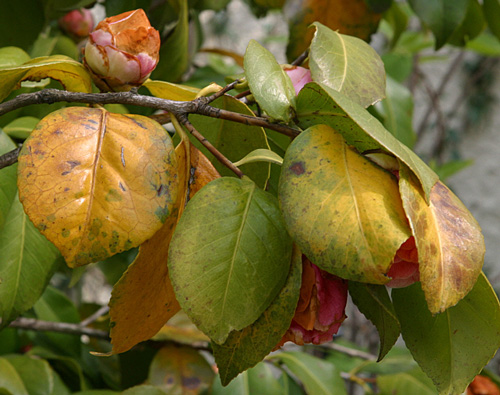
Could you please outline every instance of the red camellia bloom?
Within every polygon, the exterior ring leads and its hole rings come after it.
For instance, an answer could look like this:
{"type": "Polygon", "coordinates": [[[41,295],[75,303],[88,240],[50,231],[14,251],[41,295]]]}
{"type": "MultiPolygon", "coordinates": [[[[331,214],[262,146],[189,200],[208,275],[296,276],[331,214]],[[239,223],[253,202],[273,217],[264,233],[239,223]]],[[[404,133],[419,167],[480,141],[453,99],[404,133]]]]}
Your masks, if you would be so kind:
{"type": "Polygon", "coordinates": [[[321,344],[332,340],[334,334],[338,333],[341,323],[346,319],[345,310],[347,299],[348,286],[347,281],[324,271],[320,269],[303,256],[303,263],[302,282],[299,301],[293,318],[290,327],[285,334],[276,348],[281,347],[286,341],[291,341],[299,345],[307,343],[321,344]]]}
{"type": "Polygon", "coordinates": [[[299,92],[307,83],[312,82],[311,73],[308,69],[298,66],[289,66],[284,69],[290,78],[292,82],[295,90],[297,96],[299,92]]]}
{"type": "Polygon", "coordinates": [[[59,24],[61,28],[76,40],[80,40],[88,36],[92,30],[94,26],[94,22],[92,14],[90,10],[83,8],[82,9],[74,10],[69,12],[65,15],[59,19],[59,24]]]}
{"type": "Polygon", "coordinates": [[[90,71],[97,86],[103,91],[128,91],[133,87],[140,86],[149,76],[156,66],[159,59],[160,39],[159,32],[151,26],[146,15],[142,8],[105,19],[98,24],[96,28],[90,35],[86,46],[84,63],[90,71]]]}
{"type": "Polygon", "coordinates": [[[401,246],[397,252],[392,265],[387,275],[391,277],[391,281],[385,285],[389,287],[394,288],[401,288],[412,284],[420,279],[419,275],[418,256],[418,252],[415,243],[414,237],[412,236],[404,243],[401,246]]]}

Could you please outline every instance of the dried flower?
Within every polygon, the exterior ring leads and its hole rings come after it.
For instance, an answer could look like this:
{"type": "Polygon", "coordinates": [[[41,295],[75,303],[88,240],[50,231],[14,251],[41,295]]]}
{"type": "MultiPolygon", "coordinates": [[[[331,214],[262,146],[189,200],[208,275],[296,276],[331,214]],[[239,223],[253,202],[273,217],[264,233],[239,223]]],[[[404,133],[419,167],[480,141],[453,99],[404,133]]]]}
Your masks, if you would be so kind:
{"type": "Polygon", "coordinates": [[[149,76],[157,64],[159,59],[160,39],[159,32],[151,26],[145,12],[141,9],[107,18],[99,23],[96,28],[90,35],[86,46],[84,63],[90,71],[97,86],[103,91],[128,91],[133,87],[140,86],[149,76]]]}

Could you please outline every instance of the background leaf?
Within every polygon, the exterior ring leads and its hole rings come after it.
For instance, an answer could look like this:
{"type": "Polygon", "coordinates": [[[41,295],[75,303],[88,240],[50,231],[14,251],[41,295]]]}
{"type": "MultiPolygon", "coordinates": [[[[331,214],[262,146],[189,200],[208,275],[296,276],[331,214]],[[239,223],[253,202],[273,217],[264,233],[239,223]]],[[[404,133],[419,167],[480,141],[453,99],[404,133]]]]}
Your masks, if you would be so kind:
{"type": "Polygon", "coordinates": [[[241,372],[257,364],[276,346],[289,327],[295,311],[300,294],[302,266],[302,254],[298,248],[294,247],[291,266],[286,283],[276,298],[258,319],[254,323],[240,331],[232,331],[223,344],[212,343],[214,357],[218,367],[222,384],[226,385],[241,372]]]}
{"type": "Polygon", "coordinates": [[[253,323],[271,303],[284,285],[289,269],[292,245],[286,230],[275,198],[259,189],[251,180],[225,177],[211,182],[195,195],[186,208],[172,239],[169,252],[169,271],[176,295],[182,308],[199,328],[218,344],[223,343],[232,330],[240,330],[253,323]]]}
{"type": "Polygon", "coordinates": [[[172,142],[167,132],[157,123],[143,116],[114,114],[98,108],[68,107],[54,112],[42,119],[25,143],[19,157],[19,177],[20,199],[28,215],[45,236],[57,246],[70,266],[74,267],[104,259],[109,256],[141,244],[155,233],[170,214],[177,194],[176,163],[172,142]]]}
{"type": "Polygon", "coordinates": [[[28,393],[21,378],[12,364],[4,357],[0,357],[0,389],[1,393],[21,395],[28,395],[28,393]]]}
{"type": "Polygon", "coordinates": [[[39,395],[54,394],[54,380],[53,375],[55,374],[46,360],[36,358],[32,356],[20,355],[10,355],[5,357],[8,362],[15,368],[27,391],[31,395],[39,395]]]}
{"type": "Polygon", "coordinates": [[[380,395],[407,394],[432,395],[437,395],[438,393],[432,381],[423,373],[421,369],[418,367],[410,371],[397,373],[393,374],[381,375],[377,377],[377,385],[380,391],[380,395]]]}
{"type": "Polygon", "coordinates": [[[30,56],[22,49],[14,46],[4,47],[0,48],[0,68],[6,68],[18,66],[30,60],[30,56]]]}
{"type": "Polygon", "coordinates": [[[263,161],[281,165],[283,160],[280,156],[273,151],[265,149],[258,149],[253,151],[238,161],[233,164],[236,166],[240,166],[245,164],[254,162],[263,161]]]}
{"type": "Polygon", "coordinates": [[[428,310],[424,295],[418,283],[405,288],[393,289],[392,294],[395,309],[401,324],[402,332],[406,345],[421,368],[433,381],[441,394],[453,394],[462,393],[470,381],[478,374],[483,366],[489,361],[500,346],[500,305],[495,293],[485,276],[482,273],[471,292],[456,305],[439,314],[434,315],[428,310]]]}
{"type": "Polygon", "coordinates": [[[500,40],[500,26],[497,21],[500,19],[500,0],[483,0],[483,13],[486,20],[489,28],[494,35],[500,40]]]}
{"type": "Polygon", "coordinates": [[[430,195],[430,206],[426,203],[417,181],[405,165],[400,165],[400,191],[404,208],[414,235],[418,251],[420,279],[430,311],[434,313],[441,312],[454,305],[468,293],[474,285],[483,265],[485,250],[484,240],[478,223],[472,215],[458,198],[439,180],[432,189],[430,195]]]}
{"type": "Polygon", "coordinates": [[[386,85],[384,65],[380,57],[372,47],[359,38],[341,34],[326,27],[318,22],[313,23],[316,29],[310,48],[309,57],[309,62],[312,78],[315,82],[321,83],[339,92],[364,107],[374,104],[384,98],[386,85]]]}
{"type": "Polygon", "coordinates": [[[11,122],[3,128],[4,132],[11,137],[23,140],[27,138],[31,133],[31,131],[35,128],[39,121],[39,119],[35,117],[29,116],[25,116],[16,119],[12,122],[11,122]]]}
{"type": "Polygon", "coordinates": [[[388,270],[399,247],[411,234],[406,222],[395,179],[391,175],[356,152],[346,144],[342,135],[325,125],[316,125],[305,130],[292,142],[285,155],[279,187],[279,200],[288,231],[306,256],[320,268],[345,279],[382,284],[387,282],[389,278],[385,274],[388,270]]]}
{"type": "Polygon", "coordinates": [[[12,45],[21,47],[27,50],[42,30],[45,24],[44,11],[42,4],[39,0],[28,0],[21,2],[2,1],[0,4],[0,47],[12,45]],[[15,29],[12,23],[15,20],[15,29]]]}
{"type": "Polygon", "coordinates": [[[346,98],[338,92],[325,86],[309,83],[300,92],[297,99],[297,114],[299,125],[304,129],[313,125],[322,124],[328,125],[343,135],[348,144],[355,146],[359,152],[382,149],[393,154],[407,165],[417,176],[424,190],[427,198],[432,187],[438,180],[437,175],[412,151],[396,139],[382,126],[380,122],[360,106],[346,98]]]}
{"type": "Polygon", "coordinates": [[[260,107],[273,119],[290,122],[291,108],[295,107],[295,98],[296,94],[292,82],[286,73],[277,62],[274,56],[266,49],[254,40],[250,40],[244,58],[244,63],[245,75],[252,93],[260,107]]]}
{"type": "Polygon", "coordinates": [[[385,286],[361,283],[349,281],[349,294],[358,308],[376,327],[380,337],[380,345],[378,361],[382,360],[396,342],[400,334],[400,326],[387,290],[385,286]]]}

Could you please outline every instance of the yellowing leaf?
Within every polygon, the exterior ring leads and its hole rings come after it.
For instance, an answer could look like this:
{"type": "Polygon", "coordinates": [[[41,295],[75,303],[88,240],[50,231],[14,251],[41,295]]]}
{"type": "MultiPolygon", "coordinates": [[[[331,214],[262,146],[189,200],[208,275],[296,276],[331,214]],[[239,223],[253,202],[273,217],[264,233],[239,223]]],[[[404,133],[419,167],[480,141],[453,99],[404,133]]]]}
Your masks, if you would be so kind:
{"type": "Polygon", "coordinates": [[[279,197],[283,214],[289,233],[304,253],[311,261],[322,269],[345,279],[378,284],[386,283],[388,279],[385,275],[389,268],[398,249],[411,235],[403,210],[396,181],[393,176],[368,160],[349,147],[341,135],[327,125],[318,125],[309,128],[298,136],[289,147],[285,155],[279,187],[279,197]]]}
{"type": "Polygon", "coordinates": [[[184,101],[190,101],[195,99],[200,89],[184,85],[177,84],[171,83],[164,81],[160,81],[152,80],[148,79],[143,85],[150,91],[152,95],[165,99],[171,100],[184,101]]]}
{"type": "Polygon", "coordinates": [[[0,101],[6,98],[10,92],[20,86],[21,82],[26,80],[33,81],[39,81],[44,78],[50,78],[59,81],[66,90],[78,92],[92,92],[91,78],[85,68],[82,64],[68,57],[61,55],[55,55],[43,57],[35,58],[19,66],[4,68],[0,70],[0,101]]]}
{"type": "Polygon", "coordinates": [[[292,17],[290,24],[290,37],[287,52],[288,59],[293,60],[303,52],[308,47],[314,32],[308,27],[315,21],[320,22],[331,29],[343,34],[355,36],[369,42],[371,34],[375,32],[382,15],[382,14],[371,11],[364,0],[306,0],[301,3],[299,11],[292,17]]]}
{"type": "MultiPolygon", "coordinates": [[[[124,352],[140,342],[151,338],[162,328],[164,324],[181,309],[176,299],[168,273],[167,261],[170,242],[179,217],[182,213],[187,197],[187,188],[190,172],[188,168],[185,142],[183,140],[175,150],[178,164],[177,175],[180,188],[173,211],[161,228],[153,237],[141,245],[137,257],[114,287],[110,302],[111,336],[114,354],[124,352]]],[[[191,169],[194,169],[193,179],[195,180],[189,191],[193,194],[205,184],[219,176],[207,158],[191,145],[191,169]]]]}
{"type": "Polygon", "coordinates": [[[400,174],[400,190],[404,208],[414,234],[418,251],[420,278],[429,310],[433,313],[439,313],[456,304],[472,289],[480,273],[483,264],[485,249],[484,240],[479,225],[472,215],[458,198],[442,183],[438,181],[431,190],[427,205],[418,182],[407,166],[401,163],[400,174]]]}
{"type": "Polygon", "coordinates": [[[165,342],[166,341],[172,341],[178,343],[187,344],[189,345],[194,343],[209,342],[210,340],[205,334],[198,329],[185,313],[182,309],[168,321],[152,339],[152,340],[165,342]]]}
{"type": "Polygon", "coordinates": [[[75,267],[99,260],[141,244],[152,236],[162,225],[170,214],[177,194],[176,160],[171,138],[159,124],[143,116],[114,114],[98,108],[71,107],[59,110],[42,119],[25,143],[19,157],[18,180],[21,201],[27,214],[38,229],[60,250],[70,267],[75,267]]]}

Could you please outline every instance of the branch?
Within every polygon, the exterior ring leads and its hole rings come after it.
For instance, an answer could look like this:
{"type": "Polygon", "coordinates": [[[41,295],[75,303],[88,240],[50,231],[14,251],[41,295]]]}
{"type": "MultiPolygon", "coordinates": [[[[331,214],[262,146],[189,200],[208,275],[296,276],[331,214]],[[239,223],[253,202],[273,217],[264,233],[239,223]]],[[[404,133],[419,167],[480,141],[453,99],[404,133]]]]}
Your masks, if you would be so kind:
{"type": "Polygon", "coordinates": [[[329,342],[331,343],[326,343],[321,346],[321,347],[329,349],[340,352],[349,356],[364,359],[370,361],[377,361],[377,357],[375,355],[359,350],[354,349],[337,344],[333,342],[329,342]]]}
{"type": "Polygon", "coordinates": [[[0,157],[0,169],[11,165],[17,162],[18,156],[21,149],[20,147],[8,152],[0,157]]]}

